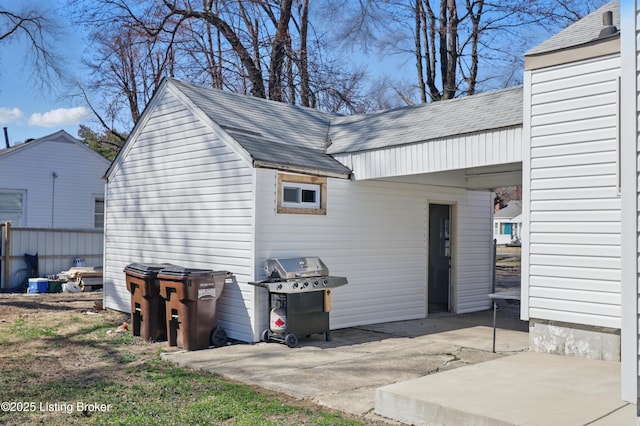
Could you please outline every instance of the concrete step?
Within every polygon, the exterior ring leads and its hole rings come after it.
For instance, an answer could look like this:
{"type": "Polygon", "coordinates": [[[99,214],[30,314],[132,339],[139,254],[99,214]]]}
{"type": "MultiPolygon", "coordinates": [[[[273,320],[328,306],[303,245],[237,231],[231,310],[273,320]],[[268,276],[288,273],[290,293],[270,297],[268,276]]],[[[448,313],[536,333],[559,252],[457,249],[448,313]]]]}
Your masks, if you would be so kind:
{"type": "Polygon", "coordinates": [[[636,425],[636,407],[620,400],[620,363],[597,361],[543,353],[523,352],[514,355],[382,387],[376,390],[375,413],[379,415],[405,423],[417,425],[560,425],[611,424],[636,425]]]}

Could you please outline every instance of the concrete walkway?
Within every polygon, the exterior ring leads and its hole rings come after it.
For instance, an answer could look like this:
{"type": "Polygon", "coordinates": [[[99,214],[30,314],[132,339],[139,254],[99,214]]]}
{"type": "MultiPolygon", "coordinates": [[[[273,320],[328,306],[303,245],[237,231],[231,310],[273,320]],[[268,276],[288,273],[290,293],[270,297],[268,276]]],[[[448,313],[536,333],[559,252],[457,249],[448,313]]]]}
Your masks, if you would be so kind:
{"type": "Polygon", "coordinates": [[[181,365],[214,373],[230,379],[280,392],[363,417],[371,423],[389,421],[379,415],[417,424],[584,424],[564,420],[574,418],[583,421],[585,409],[577,407],[582,403],[590,407],[592,418],[623,415],[635,419],[634,408],[619,401],[619,364],[606,362],[606,368],[593,368],[599,362],[568,363],[577,367],[569,374],[578,377],[589,370],[592,374],[580,383],[600,390],[586,399],[581,398],[586,394],[545,385],[545,378],[555,384],[555,374],[540,375],[540,371],[556,371],[565,367],[563,362],[557,368],[552,360],[565,358],[548,355],[549,363],[531,362],[536,354],[520,353],[528,349],[527,324],[518,320],[516,314],[507,310],[498,313],[497,354],[492,353],[492,311],[382,324],[332,331],[333,341],[328,343],[319,335],[301,340],[299,346],[292,349],[277,343],[237,344],[220,348],[189,352],[177,351],[164,353],[162,358],[181,365]],[[504,393],[528,402],[540,412],[549,412],[545,417],[530,417],[532,410],[522,412],[524,417],[518,418],[519,407],[500,400],[504,393]],[[540,377],[535,394],[527,394],[529,389],[517,385],[520,374],[533,366],[537,369],[534,375],[540,377]],[[556,417],[556,411],[545,408],[547,401],[559,403],[568,409],[566,417],[556,417]],[[466,394],[445,411],[440,395],[444,395],[466,394]],[[601,397],[608,395],[608,402],[599,406],[593,402],[601,397]],[[560,403],[573,396],[577,397],[575,405],[560,403]],[[495,407],[478,412],[469,409],[476,407],[495,407]],[[457,414],[453,423],[448,421],[450,411],[457,414]],[[504,412],[506,417],[488,416],[498,411],[504,412]],[[545,405],[535,402],[546,395],[545,405]],[[419,407],[412,415],[407,406],[419,407]],[[420,382],[433,377],[435,382],[420,382]],[[500,404],[490,406],[487,401],[493,401],[500,404]]]}

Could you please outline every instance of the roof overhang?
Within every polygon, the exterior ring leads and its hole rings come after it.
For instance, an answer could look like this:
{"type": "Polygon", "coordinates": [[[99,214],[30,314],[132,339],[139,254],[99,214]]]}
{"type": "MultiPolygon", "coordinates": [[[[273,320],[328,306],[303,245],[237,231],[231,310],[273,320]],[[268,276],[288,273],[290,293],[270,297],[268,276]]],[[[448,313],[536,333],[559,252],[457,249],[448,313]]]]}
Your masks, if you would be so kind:
{"type": "Polygon", "coordinates": [[[334,158],[352,170],[355,180],[399,178],[404,176],[429,175],[434,173],[459,171],[464,170],[467,188],[493,188],[504,186],[508,182],[516,182],[520,184],[522,180],[522,125],[505,128],[500,128],[479,132],[403,145],[394,145],[381,149],[333,154],[334,158]]]}
{"type": "Polygon", "coordinates": [[[344,172],[344,173],[325,169],[304,167],[293,165],[274,162],[258,160],[253,160],[253,167],[258,168],[275,169],[281,171],[291,172],[315,176],[321,176],[344,179],[351,179],[351,173],[344,172]]]}
{"type": "Polygon", "coordinates": [[[613,54],[620,53],[620,36],[619,33],[606,38],[593,40],[578,46],[571,47],[543,53],[526,55],[524,67],[526,71],[538,69],[580,61],[613,54]]]}

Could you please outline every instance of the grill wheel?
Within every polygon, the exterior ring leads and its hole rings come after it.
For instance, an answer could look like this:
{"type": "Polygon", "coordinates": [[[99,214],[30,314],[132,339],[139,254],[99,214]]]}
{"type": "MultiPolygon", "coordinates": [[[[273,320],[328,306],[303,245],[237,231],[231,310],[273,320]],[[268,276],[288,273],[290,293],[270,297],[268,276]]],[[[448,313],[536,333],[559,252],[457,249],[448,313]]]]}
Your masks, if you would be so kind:
{"type": "Polygon", "coordinates": [[[285,336],[285,343],[289,348],[293,348],[297,346],[298,344],[298,339],[296,335],[291,333],[285,336]]]}

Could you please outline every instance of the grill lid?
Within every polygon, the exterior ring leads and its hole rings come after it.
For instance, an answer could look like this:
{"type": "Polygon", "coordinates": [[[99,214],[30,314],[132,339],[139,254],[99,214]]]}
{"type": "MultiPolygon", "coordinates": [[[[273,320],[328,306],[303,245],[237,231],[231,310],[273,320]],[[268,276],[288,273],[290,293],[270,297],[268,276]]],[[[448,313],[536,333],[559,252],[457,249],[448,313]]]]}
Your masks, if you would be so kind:
{"type": "Polygon", "coordinates": [[[328,275],[328,269],[319,257],[296,257],[292,258],[273,258],[267,259],[265,268],[267,276],[273,278],[290,279],[310,277],[316,277],[328,275]]]}

